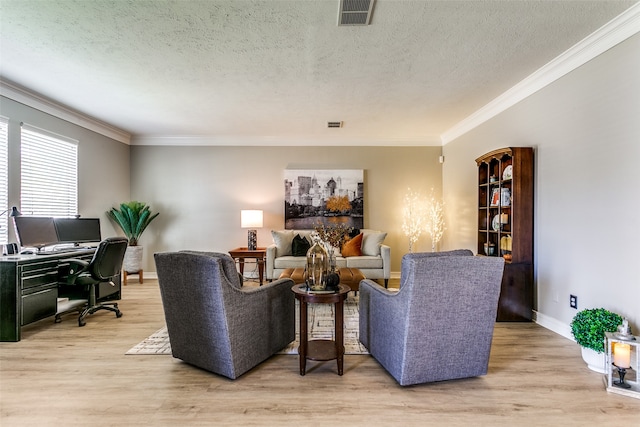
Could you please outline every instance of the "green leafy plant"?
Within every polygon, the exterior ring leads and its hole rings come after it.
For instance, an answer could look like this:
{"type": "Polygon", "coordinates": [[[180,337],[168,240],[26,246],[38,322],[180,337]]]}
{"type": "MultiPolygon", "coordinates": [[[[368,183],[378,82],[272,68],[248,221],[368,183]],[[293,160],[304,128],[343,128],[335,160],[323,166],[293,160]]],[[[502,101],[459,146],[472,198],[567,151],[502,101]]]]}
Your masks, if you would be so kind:
{"type": "Polygon", "coordinates": [[[575,315],[571,323],[571,331],[576,341],[580,346],[591,349],[599,353],[604,352],[604,336],[605,332],[615,332],[617,328],[623,321],[622,316],[602,308],[595,309],[586,309],[579,312],[575,315]]]}
{"type": "Polygon", "coordinates": [[[157,217],[159,213],[152,214],[151,210],[147,204],[143,202],[133,201],[121,204],[120,209],[112,208],[107,212],[108,216],[122,229],[129,241],[129,246],[137,246],[140,237],[151,221],[157,217]]]}

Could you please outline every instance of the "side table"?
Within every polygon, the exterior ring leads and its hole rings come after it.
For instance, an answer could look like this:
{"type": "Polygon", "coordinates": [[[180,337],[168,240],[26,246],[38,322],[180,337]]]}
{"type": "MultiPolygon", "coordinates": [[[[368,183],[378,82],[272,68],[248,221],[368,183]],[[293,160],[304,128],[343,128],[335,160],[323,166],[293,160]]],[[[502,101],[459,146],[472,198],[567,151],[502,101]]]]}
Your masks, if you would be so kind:
{"type": "Polygon", "coordinates": [[[261,286],[263,283],[264,269],[264,265],[266,257],[266,247],[259,247],[255,250],[250,250],[246,247],[241,247],[229,251],[230,256],[239,263],[239,270],[241,275],[245,274],[244,273],[244,265],[245,259],[255,259],[258,267],[259,277],[259,282],[261,286]]]}
{"type": "Polygon", "coordinates": [[[337,292],[327,293],[316,293],[307,291],[305,283],[300,285],[295,285],[291,288],[296,298],[299,302],[300,312],[300,316],[299,320],[300,324],[299,332],[300,342],[299,349],[300,375],[304,376],[306,372],[306,359],[318,361],[337,360],[338,375],[343,375],[344,341],[344,332],[343,311],[344,303],[351,289],[348,285],[340,284],[337,292]],[[335,304],[335,341],[331,340],[308,340],[308,323],[307,308],[308,303],[335,304]]]}

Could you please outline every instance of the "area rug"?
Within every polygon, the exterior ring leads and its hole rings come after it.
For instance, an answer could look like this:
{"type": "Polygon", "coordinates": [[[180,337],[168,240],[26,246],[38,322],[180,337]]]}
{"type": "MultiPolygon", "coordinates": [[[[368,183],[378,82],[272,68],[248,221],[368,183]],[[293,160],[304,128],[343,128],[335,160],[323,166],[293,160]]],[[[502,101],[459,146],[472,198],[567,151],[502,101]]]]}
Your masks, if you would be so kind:
{"type": "MultiPolygon", "coordinates": [[[[308,323],[309,339],[335,339],[334,304],[308,304],[308,323]]],[[[345,354],[368,354],[367,349],[358,341],[359,323],[358,296],[349,295],[344,304],[344,336],[345,354]]],[[[126,352],[127,355],[172,355],[166,325],[126,352]]],[[[299,338],[299,315],[298,302],[296,299],[296,308],[295,312],[296,318],[296,339],[277,354],[298,354],[299,338]]]]}

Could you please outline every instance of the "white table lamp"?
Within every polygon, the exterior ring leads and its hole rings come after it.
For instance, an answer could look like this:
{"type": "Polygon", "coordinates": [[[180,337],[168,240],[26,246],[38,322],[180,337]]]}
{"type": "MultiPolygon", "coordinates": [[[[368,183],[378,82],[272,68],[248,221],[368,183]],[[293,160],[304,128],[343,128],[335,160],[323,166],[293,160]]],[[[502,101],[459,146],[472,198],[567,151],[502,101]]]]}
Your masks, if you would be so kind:
{"type": "Polygon", "coordinates": [[[248,233],[248,250],[257,250],[257,232],[256,228],[260,228],[263,227],[263,210],[241,210],[241,228],[249,228],[248,233]]]}

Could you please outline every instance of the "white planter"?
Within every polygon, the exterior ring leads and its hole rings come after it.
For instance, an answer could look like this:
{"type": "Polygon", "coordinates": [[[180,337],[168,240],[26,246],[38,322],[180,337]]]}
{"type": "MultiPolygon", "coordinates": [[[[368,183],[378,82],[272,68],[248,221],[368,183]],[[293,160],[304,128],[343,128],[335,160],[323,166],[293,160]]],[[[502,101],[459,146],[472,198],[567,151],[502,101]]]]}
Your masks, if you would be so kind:
{"type": "Polygon", "coordinates": [[[581,347],[582,353],[582,357],[589,369],[599,373],[606,374],[605,365],[605,353],[599,353],[591,349],[581,347]]]}
{"type": "Polygon", "coordinates": [[[123,262],[123,270],[128,273],[136,273],[142,270],[142,266],[143,246],[128,246],[126,250],[123,262]]]}

